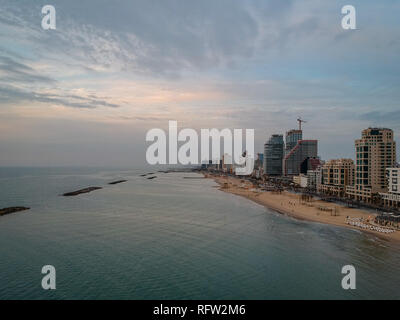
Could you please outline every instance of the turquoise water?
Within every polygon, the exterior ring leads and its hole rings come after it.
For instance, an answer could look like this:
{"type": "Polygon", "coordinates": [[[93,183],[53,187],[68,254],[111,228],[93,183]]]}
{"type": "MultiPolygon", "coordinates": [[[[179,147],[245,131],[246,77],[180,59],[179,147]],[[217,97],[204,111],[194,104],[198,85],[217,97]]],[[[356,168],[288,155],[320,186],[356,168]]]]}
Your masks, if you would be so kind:
{"type": "Polygon", "coordinates": [[[139,175],[144,172],[139,170],[55,168],[0,168],[0,207],[17,206],[30,206],[31,210],[0,217],[0,299],[345,299],[400,298],[400,247],[357,231],[296,220],[278,214],[248,200],[219,191],[211,179],[184,179],[183,176],[197,176],[192,173],[157,173],[158,179],[149,180],[139,175]],[[57,269],[57,290],[47,292],[41,288],[41,267],[50,264],[57,269]],[[345,291],[341,287],[341,267],[352,263],[357,269],[357,289],[345,291]],[[104,189],[73,197],[63,197],[59,194],[88,186],[104,186],[104,189]],[[107,182],[122,178],[129,179],[126,183],[108,186],[107,182]]]}

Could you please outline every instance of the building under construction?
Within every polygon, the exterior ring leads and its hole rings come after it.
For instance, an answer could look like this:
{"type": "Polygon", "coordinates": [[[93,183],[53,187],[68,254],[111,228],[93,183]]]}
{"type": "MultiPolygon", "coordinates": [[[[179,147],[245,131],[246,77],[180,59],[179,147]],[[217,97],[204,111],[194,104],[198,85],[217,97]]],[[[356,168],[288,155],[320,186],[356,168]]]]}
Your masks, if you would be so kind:
{"type": "Polygon", "coordinates": [[[318,154],[318,140],[299,140],[296,145],[289,153],[285,155],[283,162],[283,169],[284,175],[299,175],[301,172],[301,166],[304,161],[308,158],[316,158],[318,154]]]}
{"type": "Polygon", "coordinates": [[[318,157],[318,140],[303,140],[302,134],[301,123],[307,122],[300,118],[296,120],[299,122],[299,128],[291,130],[286,133],[286,151],[285,156],[283,160],[283,175],[299,175],[302,170],[302,165],[306,159],[313,159],[318,157]]]}

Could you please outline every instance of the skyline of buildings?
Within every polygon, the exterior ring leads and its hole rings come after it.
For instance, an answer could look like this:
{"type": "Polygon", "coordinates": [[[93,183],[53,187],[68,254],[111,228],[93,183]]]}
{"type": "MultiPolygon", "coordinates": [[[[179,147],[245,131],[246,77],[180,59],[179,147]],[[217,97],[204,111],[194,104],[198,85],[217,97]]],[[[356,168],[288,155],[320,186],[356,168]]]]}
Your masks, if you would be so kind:
{"type": "MultiPolygon", "coordinates": [[[[371,204],[376,202],[381,198],[386,205],[396,208],[400,207],[400,182],[398,165],[396,161],[396,145],[393,130],[386,128],[369,128],[362,130],[361,139],[356,139],[354,143],[356,161],[348,158],[332,159],[325,162],[318,157],[318,140],[302,140],[302,130],[289,130],[286,134],[286,146],[284,146],[285,154],[282,160],[282,177],[292,177],[292,181],[301,187],[329,196],[353,200],[371,204]]],[[[276,152],[271,142],[278,137],[283,135],[275,134],[266,142],[264,150],[264,176],[277,175],[275,171],[269,170],[267,159],[273,159],[276,152]]]]}
{"type": "Polygon", "coordinates": [[[302,120],[298,118],[299,124],[299,129],[292,129],[286,132],[284,144],[282,134],[273,134],[264,145],[264,161],[263,166],[264,174],[271,175],[299,175],[299,174],[316,168],[311,159],[318,159],[318,141],[313,139],[303,139],[303,132],[300,127],[302,120]]]}

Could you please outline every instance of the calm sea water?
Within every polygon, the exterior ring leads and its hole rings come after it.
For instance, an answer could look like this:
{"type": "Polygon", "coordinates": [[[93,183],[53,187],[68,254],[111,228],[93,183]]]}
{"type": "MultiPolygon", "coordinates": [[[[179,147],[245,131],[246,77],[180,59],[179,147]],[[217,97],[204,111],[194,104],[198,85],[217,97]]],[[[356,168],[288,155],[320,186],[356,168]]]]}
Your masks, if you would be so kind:
{"type": "Polygon", "coordinates": [[[0,168],[0,207],[17,206],[30,206],[31,210],[0,217],[0,299],[345,299],[400,298],[400,250],[399,246],[356,231],[313,223],[299,221],[283,216],[249,201],[217,190],[213,181],[204,179],[184,179],[185,176],[197,176],[192,173],[157,173],[158,179],[148,180],[140,175],[144,171],[136,170],[55,168],[0,168]],[[57,269],[57,290],[47,292],[41,288],[41,267],[50,264],[57,269]],[[345,291],[341,287],[341,267],[348,264],[355,265],[357,272],[357,289],[345,291]],[[74,197],[63,197],[59,194],[88,186],[104,186],[104,189],[74,197]],[[127,178],[129,182],[111,186],[106,183],[119,178],[127,178]]]}

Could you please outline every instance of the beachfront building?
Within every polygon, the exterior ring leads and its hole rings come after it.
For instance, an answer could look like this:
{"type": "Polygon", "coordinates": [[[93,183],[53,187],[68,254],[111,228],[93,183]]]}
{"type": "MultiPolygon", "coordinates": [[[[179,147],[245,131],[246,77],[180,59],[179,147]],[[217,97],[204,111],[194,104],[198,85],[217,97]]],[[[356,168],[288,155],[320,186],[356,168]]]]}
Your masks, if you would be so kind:
{"type": "Polygon", "coordinates": [[[293,176],[293,181],[294,183],[302,188],[307,188],[308,186],[308,177],[305,175],[301,174],[297,176],[293,176]]]}
{"type": "Polygon", "coordinates": [[[369,128],[362,131],[362,138],[355,141],[356,158],[355,171],[355,185],[346,187],[346,195],[350,198],[368,203],[372,203],[375,196],[379,193],[386,193],[388,188],[388,182],[386,178],[386,169],[394,166],[396,162],[396,144],[394,140],[393,130],[385,128],[369,128]]]}
{"type": "Polygon", "coordinates": [[[284,153],[284,146],[283,135],[275,134],[270,137],[270,139],[264,144],[264,149],[263,166],[264,174],[269,175],[282,175],[282,161],[284,153]]]}
{"type": "Polygon", "coordinates": [[[298,140],[294,148],[291,149],[289,153],[286,154],[283,160],[283,175],[299,175],[301,172],[301,166],[304,161],[308,158],[317,158],[318,150],[318,140],[298,140]]]}
{"type": "Polygon", "coordinates": [[[388,190],[388,192],[382,193],[380,193],[383,203],[384,206],[390,208],[400,208],[400,168],[395,167],[397,168],[387,168],[388,190]]]}
{"type": "Polygon", "coordinates": [[[318,187],[317,191],[324,194],[329,195],[340,197],[345,196],[346,192],[346,187],[354,184],[354,174],[355,168],[354,163],[352,159],[334,159],[328,161],[321,167],[322,179],[321,183],[318,187]]]}
{"type": "Polygon", "coordinates": [[[317,188],[317,186],[318,176],[320,172],[317,168],[316,170],[308,170],[307,173],[307,188],[311,190],[316,190],[317,188]]]}

